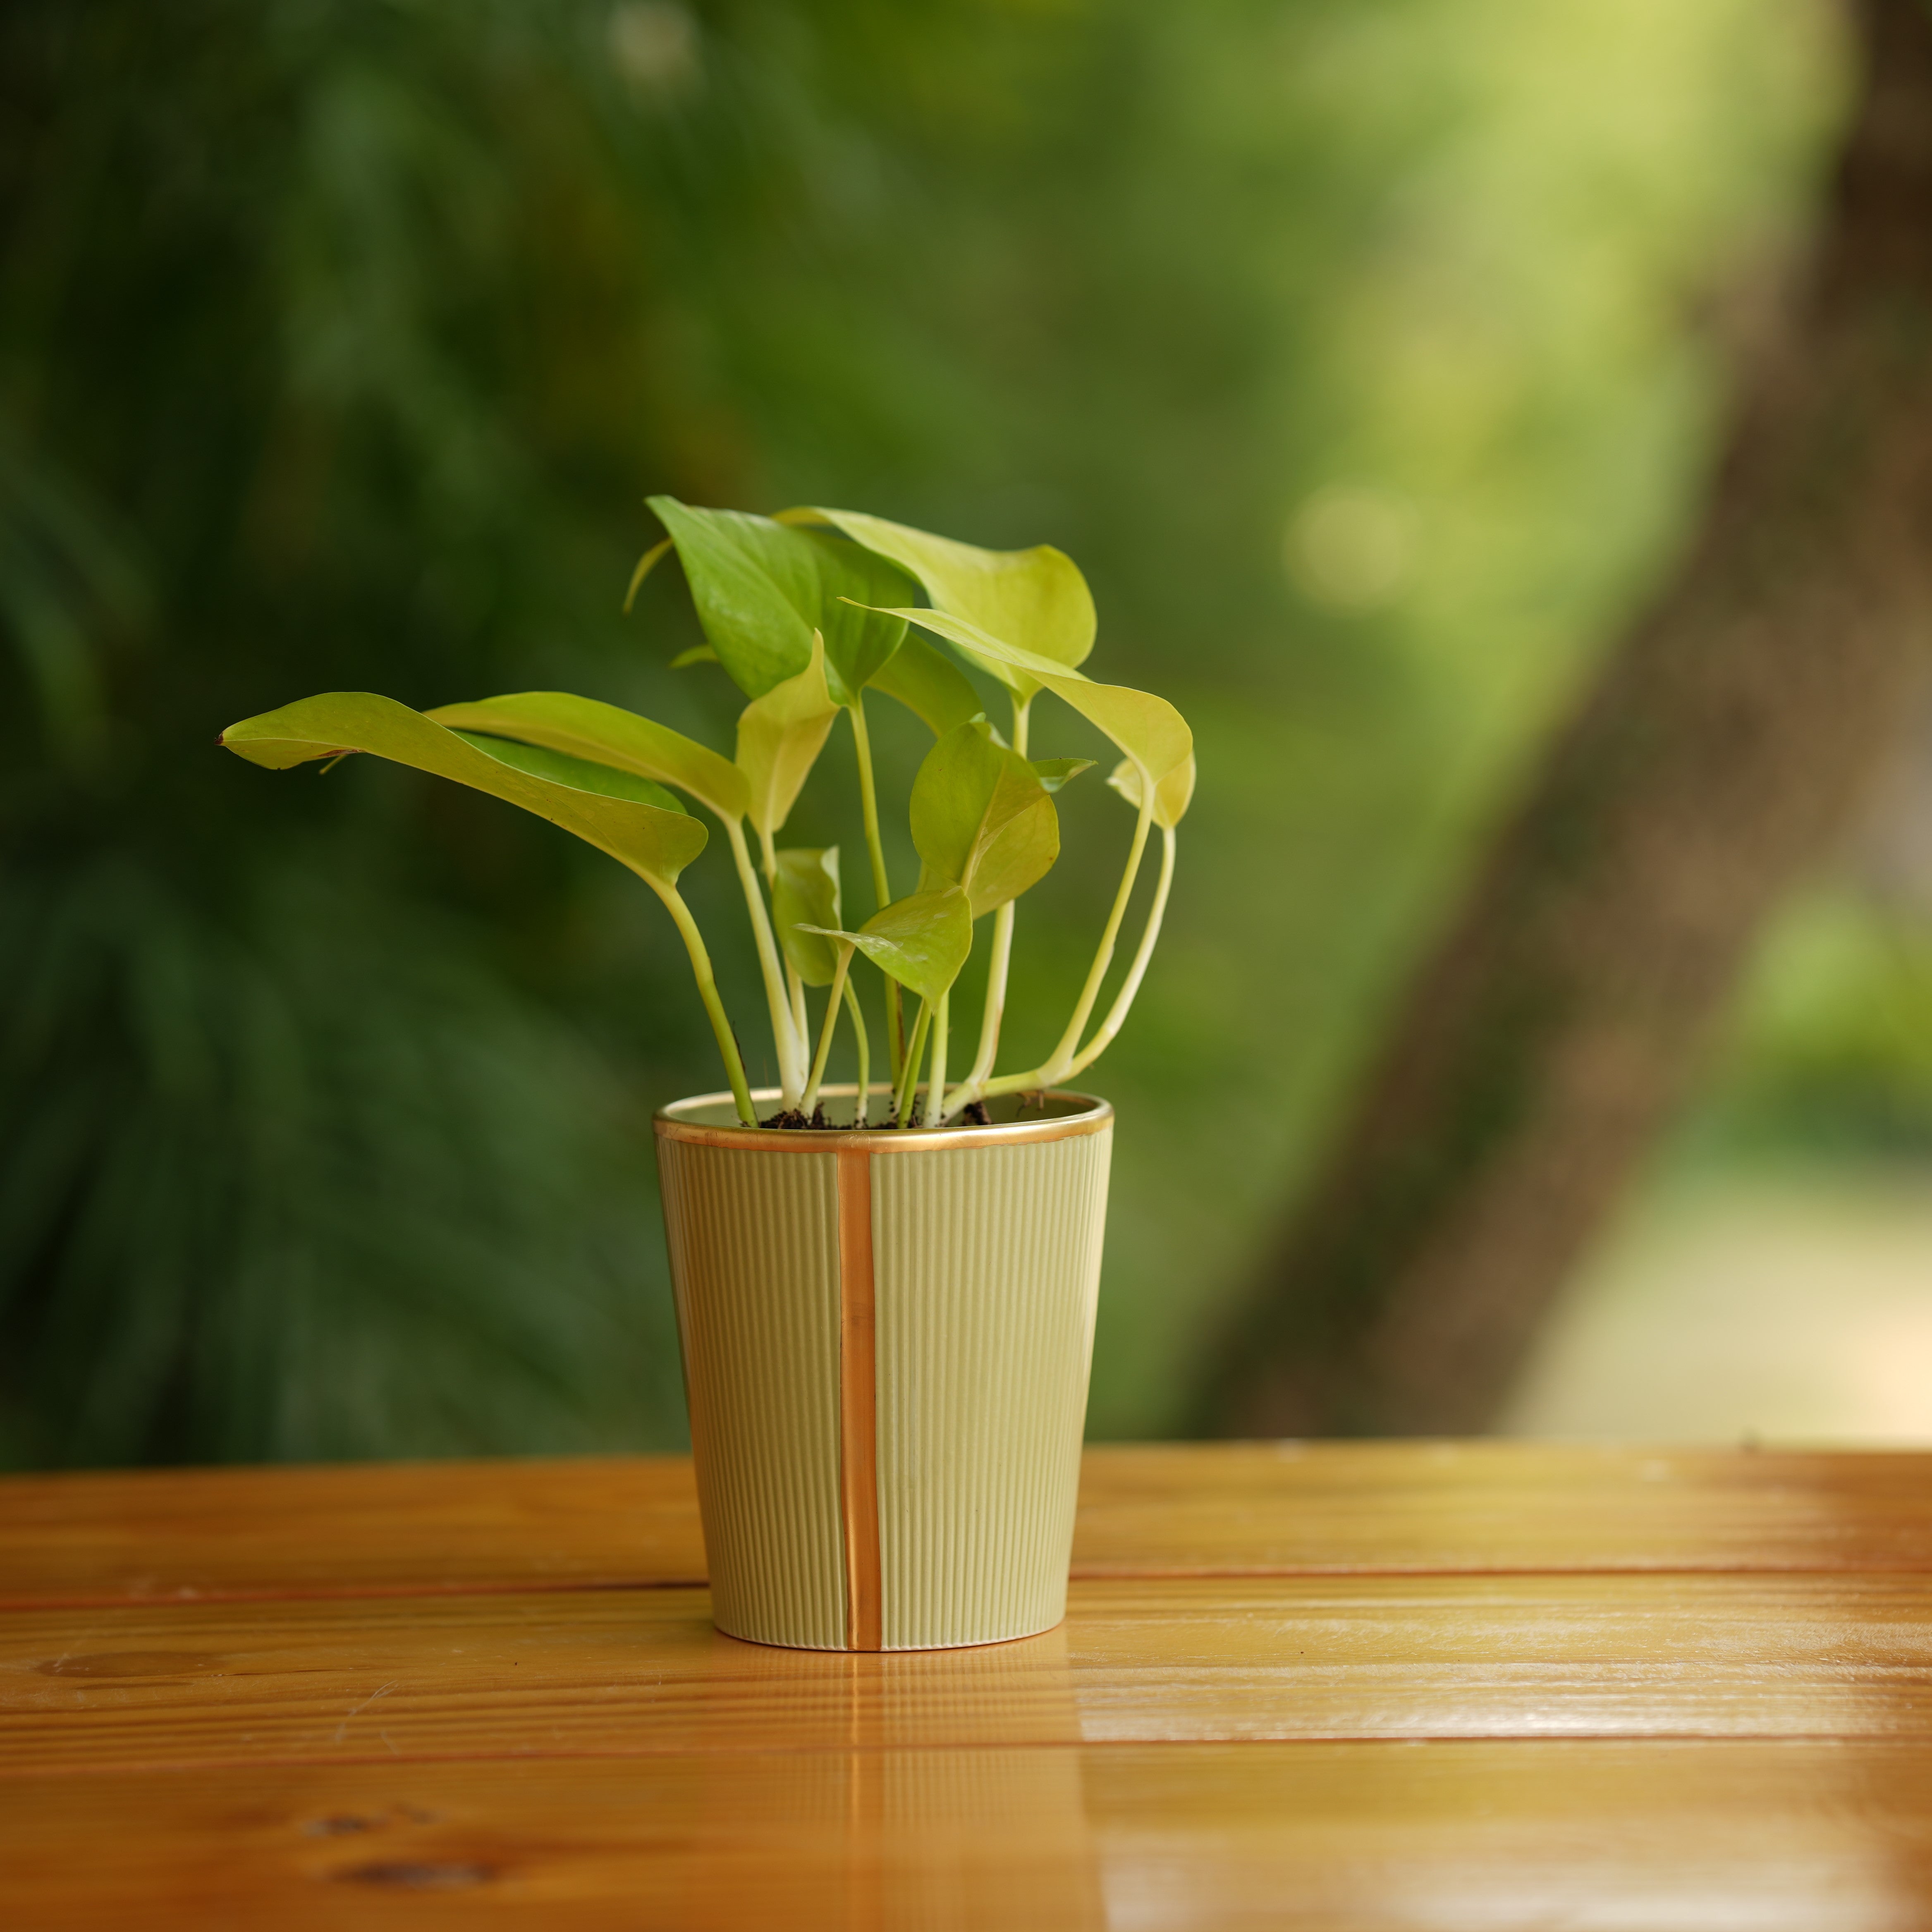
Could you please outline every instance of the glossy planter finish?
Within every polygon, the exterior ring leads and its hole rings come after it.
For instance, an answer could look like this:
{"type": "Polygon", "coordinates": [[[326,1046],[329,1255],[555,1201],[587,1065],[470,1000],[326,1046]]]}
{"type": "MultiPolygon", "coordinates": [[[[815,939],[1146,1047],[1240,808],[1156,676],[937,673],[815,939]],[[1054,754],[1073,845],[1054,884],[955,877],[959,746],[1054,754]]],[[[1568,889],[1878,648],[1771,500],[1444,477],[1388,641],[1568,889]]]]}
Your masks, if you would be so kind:
{"type": "MultiPolygon", "coordinates": [[[[769,1644],[840,1650],[920,1649],[998,1642],[1049,1629],[1063,1618],[1105,1218],[1113,1112],[1105,1101],[1056,1093],[992,1126],[899,1132],[764,1130],[737,1126],[728,1095],[679,1102],[656,1117],[658,1150],[715,1619],[728,1634],[769,1644]]],[[[827,1110],[852,1108],[850,1088],[827,1095],[827,1110]]]]}

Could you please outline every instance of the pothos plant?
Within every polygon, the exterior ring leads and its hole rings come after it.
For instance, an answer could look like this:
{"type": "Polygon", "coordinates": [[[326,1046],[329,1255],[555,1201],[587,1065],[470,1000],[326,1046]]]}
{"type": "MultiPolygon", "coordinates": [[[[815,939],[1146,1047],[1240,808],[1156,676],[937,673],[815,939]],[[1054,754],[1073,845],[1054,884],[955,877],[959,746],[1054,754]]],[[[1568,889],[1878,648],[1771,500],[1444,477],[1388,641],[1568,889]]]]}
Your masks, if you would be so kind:
{"type": "Polygon", "coordinates": [[[664,496],[650,500],[669,534],[638,562],[626,608],[649,571],[675,550],[707,641],[674,662],[716,661],[747,695],[731,758],[638,713],[565,692],[529,692],[418,711],[370,693],[316,695],[230,727],[220,741],[242,757],[272,769],[366,752],[434,773],[517,804],[596,845],[638,874],[664,903],[686,946],[742,1121],[758,1124],[739,1045],[717,991],[709,952],[677,882],[708,842],[678,793],[713,814],[722,827],[746,904],[775,1044],[781,1106],[768,1125],[822,1124],[819,1095],[840,1015],[850,1018],[858,1064],[855,1121],[867,1124],[873,1036],[852,970],[856,954],[880,969],[890,1096],[885,1125],[910,1127],[982,1117],[987,1100],[1057,1086],[1082,1072],[1115,1037],[1135,999],[1160,932],[1195,772],[1190,730],[1175,708],[1160,698],[1085,676],[1096,619],[1084,578],[1057,548],[992,552],[853,512],[803,508],[766,517],[688,506],[664,496]],[[1032,706],[1043,691],[1094,724],[1123,754],[1108,782],[1136,813],[1123,874],[1072,1014],[1054,1048],[1036,1066],[995,1072],[1018,899],[1053,866],[1060,845],[1054,794],[1094,761],[1030,757],[1032,706]],[[875,911],[856,928],[845,925],[837,849],[784,848],[776,842],[842,712],[850,723],[875,911]],[[910,790],[910,829],[921,869],[912,892],[895,898],[886,866],[865,707],[868,689],[908,706],[935,736],[910,790]],[[953,1081],[952,989],[988,915],[991,954],[976,1050],[964,1076],[953,1081]],[[1158,879],[1132,963],[1102,1018],[1093,1018],[1153,830],[1162,841],[1158,879]],[[908,627],[928,632],[1006,688],[1011,718],[1003,733],[959,668],[908,627]],[[814,1027],[808,990],[826,993],[814,1027]]]}

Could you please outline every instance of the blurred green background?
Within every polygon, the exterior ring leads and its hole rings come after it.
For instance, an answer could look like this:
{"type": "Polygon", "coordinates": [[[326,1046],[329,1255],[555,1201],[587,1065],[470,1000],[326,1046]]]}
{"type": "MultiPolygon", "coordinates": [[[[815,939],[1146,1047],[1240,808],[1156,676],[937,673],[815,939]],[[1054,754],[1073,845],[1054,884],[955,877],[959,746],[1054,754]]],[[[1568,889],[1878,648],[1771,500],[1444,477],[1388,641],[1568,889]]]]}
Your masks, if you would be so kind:
{"type": "MultiPolygon", "coordinates": [[[[650,1108],[719,1078],[679,947],[654,900],[598,855],[495,803],[370,764],[272,777],[215,751],[222,725],[317,689],[370,687],[421,706],[508,688],[579,689],[728,746],[736,697],[712,668],[668,668],[696,632],[674,572],[618,614],[653,490],[741,508],[842,503],[995,546],[1054,542],[1087,569],[1102,613],[1096,672],[1172,695],[1196,726],[1202,775],[1165,943],[1130,1027],[1093,1079],[1122,1112],[1090,1426],[1102,1437],[1167,1430],[1267,1225],[1300,1186],[1401,978],[1556,712],[1684,540],[1722,410],[1726,371],[1803,233],[1846,87],[1832,16],[1810,0],[928,1],[425,0],[16,0],[0,27],[0,1460],[16,1465],[675,1445],[684,1427],[649,1145],[650,1108]]],[[[1870,865],[1822,883],[1770,936],[1678,1165],[1910,1160],[1932,1148],[1932,896],[1870,865]]],[[[1010,1064],[1057,1034],[1103,910],[1126,829],[1117,801],[1073,788],[1060,870],[1022,907],[1010,1064]]],[[[747,1041],[760,1004],[720,851],[692,886],[747,1041]]],[[[841,737],[792,829],[858,849],[841,737]]],[[[921,734],[877,705],[888,792],[902,799],[921,734]]],[[[1036,752],[1086,748],[1056,723],[1036,752]]]]}

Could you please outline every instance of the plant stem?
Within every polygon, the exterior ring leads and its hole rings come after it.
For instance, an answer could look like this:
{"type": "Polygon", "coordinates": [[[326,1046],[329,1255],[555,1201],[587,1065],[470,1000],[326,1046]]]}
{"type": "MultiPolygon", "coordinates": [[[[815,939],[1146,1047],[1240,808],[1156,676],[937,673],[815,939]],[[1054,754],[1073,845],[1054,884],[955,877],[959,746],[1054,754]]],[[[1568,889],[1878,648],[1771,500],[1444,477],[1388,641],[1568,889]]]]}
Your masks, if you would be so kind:
{"type": "MultiPolygon", "coordinates": [[[[881,910],[892,902],[880,828],[874,776],[861,690],[848,706],[859,774],[863,826],[871,866],[876,910],[881,910]]],[[[902,1009],[900,987],[890,976],[884,976],[886,1005],[888,1051],[892,1079],[896,1083],[900,1073],[904,1050],[902,1009]]]]}
{"type": "Polygon", "coordinates": [[[752,866],[742,820],[721,816],[748,910],[772,1024],[783,1104],[788,1107],[794,1103],[802,1076],[803,1052],[787,1000],[784,979],[762,892],[752,866]]]}
{"type": "MultiPolygon", "coordinates": [[[[991,1076],[996,1058],[1006,991],[1016,902],[1010,900],[995,911],[981,1029],[975,1060],[963,1085],[961,1104],[970,1104],[991,1076]]],[[[1028,752],[1030,698],[1023,699],[1016,692],[1012,694],[1013,749],[1023,758],[1028,752]]]]}
{"type": "Polygon", "coordinates": [[[910,1126],[909,1109],[931,1017],[930,1005],[922,1000],[908,1048],[902,1067],[894,1100],[895,1124],[901,1127],[910,1126]]]}
{"type": "Polygon", "coordinates": [[[825,1012],[824,1022],[806,1088],[799,1104],[800,1110],[809,1118],[818,1102],[818,1094],[840,1009],[841,997],[845,986],[854,948],[848,945],[839,946],[838,960],[825,1012]]]}
{"type": "Polygon", "coordinates": [[[1150,824],[1154,787],[1143,778],[1143,797],[1126,865],[1103,932],[1071,1021],[1046,1064],[1052,1070],[1052,1081],[1063,1078],[1076,1049],[1111,963],[1119,931],[1142,860],[1150,824]]]}
{"type": "Polygon", "coordinates": [[[1112,959],[1120,924],[1138,873],[1150,825],[1153,788],[1143,781],[1143,800],[1127,863],[1096,952],[1069,1027],[1048,1060],[1030,1072],[992,1079],[974,1098],[983,1098],[1054,1086],[1067,1077],[1072,1069],[1078,1044],[1112,959]]]}
{"type": "Polygon", "coordinates": [[[1104,1021],[1086,1046],[1076,1055],[1064,1078],[1078,1074],[1097,1058],[1117,1035],[1130,1010],[1159,936],[1172,880],[1177,844],[1174,829],[1163,826],[1163,849],[1160,872],[1144,932],[1126,976],[1104,1021]]]}
{"type": "Polygon", "coordinates": [[[922,1124],[936,1129],[943,1124],[945,1071],[948,1036],[950,1000],[950,988],[938,1002],[932,1028],[932,1057],[922,1124]]]}
{"type": "Polygon", "coordinates": [[[787,972],[791,1010],[796,1036],[802,1043],[809,1042],[810,1029],[803,983],[790,962],[787,960],[787,972]]]}
{"type": "Polygon", "coordinates": [[[688,906],[674,888],[668,889],[652,884],[670,914],[686,946],[700,995],[725,1064],[729,1082],[741,1121],[748,1126],[758,1124],[750,1095],[741,1054],[717,991],[709,954],[688,906]]]}
{"type": "Polygon", "coordinates": [[[869,1098],[869,1041],[861,1004],[848,976],[844,987],[844,998],[853,1023],[857,1052],[857,1081],[854,1125],[862,1126],[866,1124],[869,1098]]]}

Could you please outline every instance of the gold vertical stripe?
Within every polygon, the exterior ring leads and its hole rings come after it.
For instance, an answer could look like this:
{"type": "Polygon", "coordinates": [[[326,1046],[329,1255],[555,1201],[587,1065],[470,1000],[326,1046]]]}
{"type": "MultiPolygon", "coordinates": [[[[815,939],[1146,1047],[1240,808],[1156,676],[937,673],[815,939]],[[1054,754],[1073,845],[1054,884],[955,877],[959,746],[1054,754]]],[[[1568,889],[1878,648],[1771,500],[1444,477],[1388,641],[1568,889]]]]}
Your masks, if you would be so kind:
{"type": "Polygon", "coordinates": [[[864,1149],[841,1150],[837,1156],[840,1286],[840,1445],[848,1644],[855,1650],[877,1652],[883,1647],[882,1586],[877,1469],[876,1346],[872,1156],[864,1149]]]}

